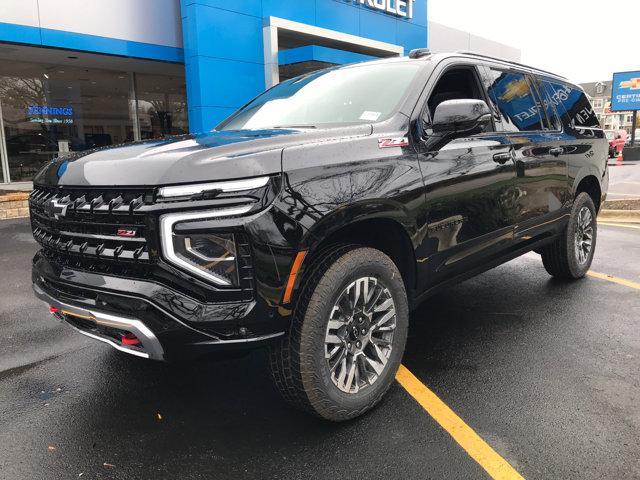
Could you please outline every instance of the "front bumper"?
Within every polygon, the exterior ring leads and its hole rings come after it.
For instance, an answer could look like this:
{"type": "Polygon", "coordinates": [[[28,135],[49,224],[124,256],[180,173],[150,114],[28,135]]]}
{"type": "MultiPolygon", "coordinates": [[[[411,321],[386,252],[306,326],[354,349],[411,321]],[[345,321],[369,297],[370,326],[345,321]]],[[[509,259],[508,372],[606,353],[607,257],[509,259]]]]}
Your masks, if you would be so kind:
{"type": "Polygon", "coordinates": [[[140,357],[158,360],[172,360],[196,357],[205,353],[232,351],[255,348],[284,335],[286,327],[283,319],[276,317],[258,301],[213,304],[209,303],[204,304],[157,283],[74,270],[54,264],[40,252],[34,256],[32,278],[35,295],[52,308],[54,315],[70,324],[82,334],[110,345],[117,349],[140,357]],[[121,338],[132,333],[140,342],[135,345],[126,344],[121,338]]]}
{"type": "Polygon", "coordinates": [[[40,288],[37,284],[32,284],[35,296],[50,306],[52,312],[59,318],[67,321],[80,333],[94,339],[104,342],[121,351],[145,358],[157,360],[164,360],[164,350],[154,333],[141,321],[137,319],[120,315],[111,314],[69,304],[53,297],[40,288]],[[118,335],[133,334],[140,341],[139,345],[123,345],[118,335]]]}

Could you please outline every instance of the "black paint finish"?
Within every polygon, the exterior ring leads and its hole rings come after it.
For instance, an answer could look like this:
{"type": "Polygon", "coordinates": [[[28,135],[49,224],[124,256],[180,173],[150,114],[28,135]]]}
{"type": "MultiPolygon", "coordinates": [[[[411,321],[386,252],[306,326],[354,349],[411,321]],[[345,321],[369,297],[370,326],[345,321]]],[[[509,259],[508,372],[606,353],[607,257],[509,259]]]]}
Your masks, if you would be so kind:
{"type": "MultiPolygon", "coordinates": [[[[110,199],[141,191],[139,204],[124,214],[93,212],[85,221],[110,225],[137,221],[144,229],[149,263],[61,252],[54,221],[38,240],[44,247],[34,260],[34,281],[51,294],[65,294],[71,302],[102,301],[103,308],[144,318],[175,354],[219,348],[221,340],[242,340],[285,331],[308,267],[326,246],[339,242],[358,242],[382,249],[399,264],[413,306],[436,289],[492,267],[554,239],[564,225],[577,188],[584,181],[597,185],[600,199],[605,198],[608,180],[606,165],[608,146],[601,130],[581,124],[584,107],[578,113],[554,107],[541,88],[538,101],[557,114],[561,130],[506,132],[498,112],[463,130],[430,129],[427,101],[442,73],[458,67],[475,74],[479,86],[488,67],[518,71],[576,89],[565,80],[525,67],[462,54],[444,54],[408,60],[422,64],[422,71],[394,115],[385,122],[327,128],[294,128],[252,131],[226,131],[138,143],[94,151],[50,163],[34,178],[36,187],[64,196],[71,192],[110,199]],[[216,287],[167,263],[161,253],[157,219],[165,212],[207,210],[250,202],[252,211],[242,217],[203,221],[188,226],[190,231],[231,231],[246,238],[247,257],[251,257],[246,285],[241,289],[216,287]],[[228,180],[268,175],[272,181],[262,189],[185,201],[159,202],[156,194],[159,186],[228,180]],[[295,254],[303,249],[308,251],[289,303],[283,303],[283,296],[295,254]]],[[[486,91],[478,88],[477,110],[485,112],[486,91]]],[[[33,211],[40,208],[37,197],[31,199],[33,211]]],[[[44,220],[31,216],[34,229],[44,220]]]]}

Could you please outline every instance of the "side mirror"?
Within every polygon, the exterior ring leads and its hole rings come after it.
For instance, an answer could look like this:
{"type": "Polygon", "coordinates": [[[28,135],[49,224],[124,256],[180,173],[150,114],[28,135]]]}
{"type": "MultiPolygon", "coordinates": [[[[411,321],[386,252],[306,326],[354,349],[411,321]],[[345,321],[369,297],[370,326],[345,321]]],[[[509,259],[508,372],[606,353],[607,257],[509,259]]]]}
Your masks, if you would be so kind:
{"type": "Polygon", "coordinates": [[[491,123],[492,115],[491,111],[486,103],[482,100],[468,99],[445,100],[437,106],[433,118],[431,127],[435,133],[454,135],[480,133],[485,127],[491,123]]]}

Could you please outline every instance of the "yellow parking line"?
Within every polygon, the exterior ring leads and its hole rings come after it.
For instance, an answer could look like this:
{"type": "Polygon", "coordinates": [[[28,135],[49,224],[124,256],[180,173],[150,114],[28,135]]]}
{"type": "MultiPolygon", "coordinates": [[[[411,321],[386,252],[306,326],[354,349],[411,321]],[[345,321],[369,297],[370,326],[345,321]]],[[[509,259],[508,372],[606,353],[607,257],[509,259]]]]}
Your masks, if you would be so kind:
{"type": "Polygon", "coordinates": [[[404,365],[400,365],[396,379],[400,384],[444,430],[448,432],[459,445],[494,479],[512,480],[517,479],[524,480],[522,476],[503,458],[493,449],[470,427],[433,392],[408,370],[404,365]]]}
{"type": "MultiPolygon", "coordinates": [[[[509,480],[524,480],[522,476],[432,391],[425,385],[410,371],[401,364],[395,378],[399,383],[446,432],[494,479],[509,480]]],[[[640,290],[640,283],[589,270],[586,275],[635,289],[640,290]]]]}
{"type": "Polygon", "coordinates": [[[608,222],[598,221],[598,225],[602,225],[619,227],[635,229],[640,229],[640,225],[635,225],[619,223],[612,223],[608,222]]]}
{"type": "Polygon", "coordinates": [[[605,274],[592,271],[588,271],[587,274],[592,277],[608,281],[614,283],[629,287],[635,289],[640,290],[640,283],[635,282],[605,274]]]}

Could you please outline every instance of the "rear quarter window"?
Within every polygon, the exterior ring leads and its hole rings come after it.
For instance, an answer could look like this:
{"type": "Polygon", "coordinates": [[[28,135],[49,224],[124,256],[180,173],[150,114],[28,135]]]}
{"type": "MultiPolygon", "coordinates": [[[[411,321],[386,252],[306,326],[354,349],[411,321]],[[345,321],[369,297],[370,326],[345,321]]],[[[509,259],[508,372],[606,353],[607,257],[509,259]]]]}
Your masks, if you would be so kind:
{"type": "Polygon", "coordinates": [[[541,83],[549,101],[554,105],[558,113],[562,118],[564,123],[570,128],[600,128],[599,122],[588,99],[582,90],[563,83],[547,80],[542,80],[541,83]]]}

